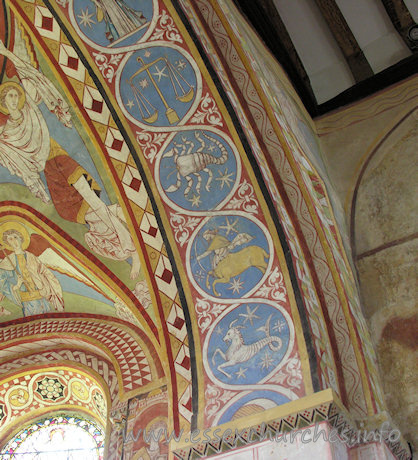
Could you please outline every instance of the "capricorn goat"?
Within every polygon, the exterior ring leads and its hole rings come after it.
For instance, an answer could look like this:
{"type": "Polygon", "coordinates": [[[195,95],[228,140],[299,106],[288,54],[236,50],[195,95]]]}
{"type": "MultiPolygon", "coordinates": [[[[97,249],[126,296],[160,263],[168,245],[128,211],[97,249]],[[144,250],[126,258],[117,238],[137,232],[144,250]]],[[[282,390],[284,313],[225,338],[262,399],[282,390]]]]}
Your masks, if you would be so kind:
{"type": "Polygon", "coordinates": [[[227,377],[229,378],[233,377],[222,368],[224,368],[248,361],[262,349],[267,345],[273,351],[278,351],[282,346],[282,340],[277,336],[270,336],[270,322],[272,315],[270,315],[263,327],[258,330],[264,330],[266,337],[250,344],[245,344],[240,329],[244,328],[244,326],[234,326],[234,323],[239,320],[237,319],[231,322],[228,330],[223,340],[231,343],[225,353],[219,348],[216,349],[212,357],[212,364],[215,365],[215,358],[218,353],[225,362],[216,367],[218,370],[227,377]]]}

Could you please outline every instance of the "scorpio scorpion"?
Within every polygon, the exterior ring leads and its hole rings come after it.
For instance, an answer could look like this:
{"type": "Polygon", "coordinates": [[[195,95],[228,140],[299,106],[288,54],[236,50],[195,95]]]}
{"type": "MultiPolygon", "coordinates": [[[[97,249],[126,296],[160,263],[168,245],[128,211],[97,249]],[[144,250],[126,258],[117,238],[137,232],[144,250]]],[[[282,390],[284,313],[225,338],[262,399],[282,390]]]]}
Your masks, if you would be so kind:
{"type": "Polygon", "coordinates": [[[182,144],[174,142],[174,147],[166,152],[163,156],[163,158],[173,157],[174,164],[177,171],[177,179],[176,184],[171,185],[165,190],[168,192],[176,192],[181,186],[183,177],[187,180],[187,185],[184,191],[184,196],[187,197],[193,186],[193,174],[197,179],[197,183],[195,187],[196,192],[199,196],[201,190],[202,180],[201,171],[208,173],[208,179],[205,186],[205,191],[210,191],[210,187],[213,177],[213,172],[207,167],[212,164],[221,165],[227,161],[228,157],[228,152],[222,143],[216,139],[202,132],[195,131],[195,139],[201,144],[195,151],[195,146],[193,142],[183,137],[182,144]],[[201,136],[213,142],[219,149],[222,155],[218,157],[204,151],[207,147],[205,142],[201,136]]]}

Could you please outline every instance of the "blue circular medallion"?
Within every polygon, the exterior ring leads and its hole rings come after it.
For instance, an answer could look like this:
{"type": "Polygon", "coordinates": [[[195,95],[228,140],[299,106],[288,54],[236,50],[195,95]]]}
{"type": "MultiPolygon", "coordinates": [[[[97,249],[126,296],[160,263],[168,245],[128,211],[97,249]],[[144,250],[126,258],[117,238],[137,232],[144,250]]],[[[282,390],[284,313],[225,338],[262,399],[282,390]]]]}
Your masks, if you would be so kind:
{"type": "Polygon", "coordinates": [[[191,130],[178,133],[169,144],[162,155],[159,167],[159,178],[162,186],[168,198],[182,208],[187,210],[198,211],[212,210],[218,205],[229,195],[237,180],[237,165],[234,153],[231,148],[221,136],[206,130],[191,130]]]}
{"type": "Polygon", "coordinates": [[[134,0],[74,0],[73,5],[73,10],[74,18],[80,30],[90,41],[99,46],[108,48],[109,50],[128,47],[133,45],[139,41],[149,28],[153,15],[153,0],[141,0],[141,3],[134,0]]]}
{"type": "Polygon", "coordinates": [[[149,126],[162,127],[175,126],[184,118],[195,100],[197,83],[195,72],[186,57],[179,51],[171,47],[154,46],[133,53],[124,65],[120,79],[120,94],[122,103],[126,111],[136,120],[149,126]]]}
{"type": "Polygon", "coordinates": [[[193,278],[201,289],[212,296],[223,298],[241,298],[255,287],[263,277],[267,269],[270,257],[268,241],[262,229],[253,221],[238,215],[213,217],[201,228],[192,244],[190,258],[190,264],[193,278]]]}
{"type": "Polygon", "coordinates": [[[280,364],[288,349],[290,341],[290,330],[287,320],[279,310],[270,305],[258,303],[247,303],[239,306],[223,317],[216,325],[209,339],[207,351],[207,359],[211,370],[215,378],[226,384],[235,385],[245,385],[256,384],[268,375],[280,364]]]}

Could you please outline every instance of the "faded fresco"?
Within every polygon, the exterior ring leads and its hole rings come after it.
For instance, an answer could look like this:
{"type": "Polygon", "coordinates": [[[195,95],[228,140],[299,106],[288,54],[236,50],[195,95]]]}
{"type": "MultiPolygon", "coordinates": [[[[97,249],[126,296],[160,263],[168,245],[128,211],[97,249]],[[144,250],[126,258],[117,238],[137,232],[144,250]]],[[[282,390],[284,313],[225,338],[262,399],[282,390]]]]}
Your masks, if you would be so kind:
{"type": "MultiPolygon", "coordinates": [[[[326,319],[318,305],[319,285],[312,278],[299,249],[304,236],[296,231],[282,200],[269,189],[270,171],[246,125],[247,109],[234,108],[233,92],[219,82],[189,23],[182,21],[178,2],[118,0],[60,0],[50,5],[49,1],[7,0],[1,13],[0,74],[0,320],[5,322],[5,348],[12,357],[16,340],[30,336],[32,352],[40,364],[54,358],[43,354],[43,333],[48,346],[58,346],[56,360],[76,360],[96,374],[109,386],[108,405],[109,459],[168,458],[168,446],[135,438],[137,430],[164,429],[175,432],[209,428],[280,406],[330,387],[340,394],[343,384],[331,351],[326,319]]],[[[310,176],[306,220],[311,217],[310,208],[321,202],[319,225],[326,238],[312,226],[312,239],[341,250],[321,182],[301,155],[301,164],[306,166],[304,178],[310,176]]],[[[277,94],[287,124],[285,138],[294,149],[313,149],[314,136],[285,92],[277,94]]],[[[359,413],[365,413],[364,388],[359,382],[361,372],[354,368],[351,396],[359,413]]],[[[344,322],[342,336],[349,339],[344,322]]],[[[299,183],[291,184],[300,195],[299,183]]]]}
{"type": "MultiPolygon", "coordinates": [[[[53,244],[52,235],[18,219],[2,220],[2,261],[0,267],[3,320],[39,315],[79,313],[110,315],[141,327],[161,314],[151,303],[136,235],[131,235],[132,209],[140,216],[141,240],[155,249],[162,250],[160,231],[148,201],[144,179],[159,191],[159,209],[166,214],[171,227],[163,230],[173,235],[178,266],[190,282],[183,287],[196,303],[195,313],[201,332],[203,366],[209,408],[203,425],[214,424],[210,391],[233,395],[231,407],[218,411],[216,423],[222,423],[239,413],[240,407],[256,399],[262,407],[278,406],[307,393],[301,378],[297,339],[292,319],[295,311],[286,293],[291,287],[283,254],[262,197],[257,195],[256,179],[243,161],[246,155],[237,133],[227,120],[230,115],[219,106],[219,95],[209,76],[200,67],[189,46],[165,11],[157,2],[145,2],[142,6],[120,1],[116,7],[106,1],[86,2],[73,1],[61,6],[61,13],[68,16],[68,25],[78,31],[94,68],[106,78],[107,90],[114,98],[118,119],[126,120],[133,134],[146,177],[139,175],[125,141],[112,121],[113,114],[90,83],[82,94],[83,112],[75,110],[77,97],[68,90],[68,85],[88,82],[86,69],[67,43],[60,44],[58,59],[65,76],[54,77],[40,49],[31,40],[25,24],[14,17],[14,38],[12,46],[0,45],[0,51],[7,66],[0,88],[2,123],[0,155],[0,195],[14,194],[16,200],[40,211],[60,228],[76,242],[90,262],[81,261],[72,247],[53,244]],[[149,316],[141,319],[103,279],[94,266],[100,262],[129,289],[130,301],[137,299],[149,316]],[[235,363],[229,360],[237,340],[252,352],[235,363]],[[100,126],[106,149],[98,152],[93,134],[100,126]],[[104,162],[103,154],[118,168],[119,179],[114,180],[104,162]],[[200,323],[203,306],[209,310],[204,323],[200,323]],[[291,368],[295,379],[289,380],[285,370],[291,368]],[[215,310],[223,313],[216,320],[212,315],[215,310]],[[269,382],[268,392],[261,390],[265,382],[269,382]]],[[[161,257],[152,274],[163,295],[175,299],[176,289],[168,258],[161,257]]],[[[60,34],[54,19],[43,6],[34,6],[34,17],[45,40],[59,40],[60,34]]],[[[165,320],[169,331],[185,340],[184,315],[176,304],[165,320]]],[[[176,368],[181,380],[190,376],[190,352],[185,343],[178,352],[176,368]]],[[[183,395],[181,416],[191,422],[190,387],[183,395]]]]}
{"type": "MultiPolygon", "coordinates": [[[[66,221],[80,226],[79,234],[83,234],[82,242],[97,256],[129,264],[130,285],[138,290],[145,282],[137,282],[140,275],[140,263],[138,254],[126,225],[125,217],[120,205],[111,203],[85,144],[73,124],[69,106],[61,93],[41,71],[28,62],[28,49],[19,35],[15,46],[19,50],[15,55],[0,44],[0,53],[13,64],[13,78],[0,85],[1,111],[4,116],[1,125],[1,167],[0,176],[4,185],[0,188],[0,194],[22,198],[25,203],[42,209],[48,217],[66,221]]],[[[100,310],[104,313],[118,316],[115,305],[121,303],[115,295],[109,295],[109,290],[99,285],[93,274],[85,272],[44,238],[21,224],[5,221],[2,225],[2,292],[4,299],[1,312],[6,320],[17,318],[17,311],[10,303],[20,306],[23,316],[64,311],[63,285],[66,297],[72,297],[67,303],[66,311],[94,312],[100,310]],[[30,244],[32,250],[25,251],[30,244]]],[[[73,227],[68,227],[69,234],[74,235],[73,227]]]]}
{"type": "MultiPolygon", "coordinates": [[[[416,341],[414,332],[417,320],[416,309],[416,250],[417,246],[416,231],[418,227],[416,193],[418,188],[415,181],[416,147],[416,139],[418,131],[418,121],[415,110],[408,112],[402,120],[394,125],[390,124],[390,129],[371,152],[358,180],[356,199],[353,204],[354,237],[357,256],[356,260],[364,302],[366,318],[370,321],[372,337],[377,348],[378,359],[382,370],[383,387],[389,410],[406,436],[415,446],[418,440],[416,434],[417,424],[414,415],[416,404],[416,397],[413,387],[416,380],[416,341]]],[[[367,121],[372,124],[373,119],[367,121]]]]}

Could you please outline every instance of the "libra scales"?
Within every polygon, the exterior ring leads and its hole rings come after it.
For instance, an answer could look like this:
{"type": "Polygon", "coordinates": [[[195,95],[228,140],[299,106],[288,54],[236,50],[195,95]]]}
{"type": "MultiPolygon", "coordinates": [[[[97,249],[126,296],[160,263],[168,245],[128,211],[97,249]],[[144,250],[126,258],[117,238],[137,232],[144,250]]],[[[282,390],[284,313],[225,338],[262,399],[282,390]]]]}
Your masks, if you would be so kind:
{"type": "MultiPolygon", "coordinates": [[[[175,95],[176,100],[185,103],[190,102],[194,96],[194,87],[188,83],[186,79],[173,66],[166,57],[161,57],[153,61],[146,64],[140,56],[136,59],[142,66],[129,78],[128,82],[131,88],[137,105],[142,117],[143,121],[151,124],[156,122],[158,118],[158,110],[144,95],[139,81],[135,83],[133,80],[145,71],[166,109],[165,113],[168,121],[171,125],[176,123],[180,120],[178,115],[174,108],[170,107],[167,100],[150,71],[151,67],[162,61],[165,66],[160,72],[159,68],[160,76],[165,69],[170,79],[170,87],[175,95]]],[[[146,87],[142,86],[143,90],[146,87]]]]}

